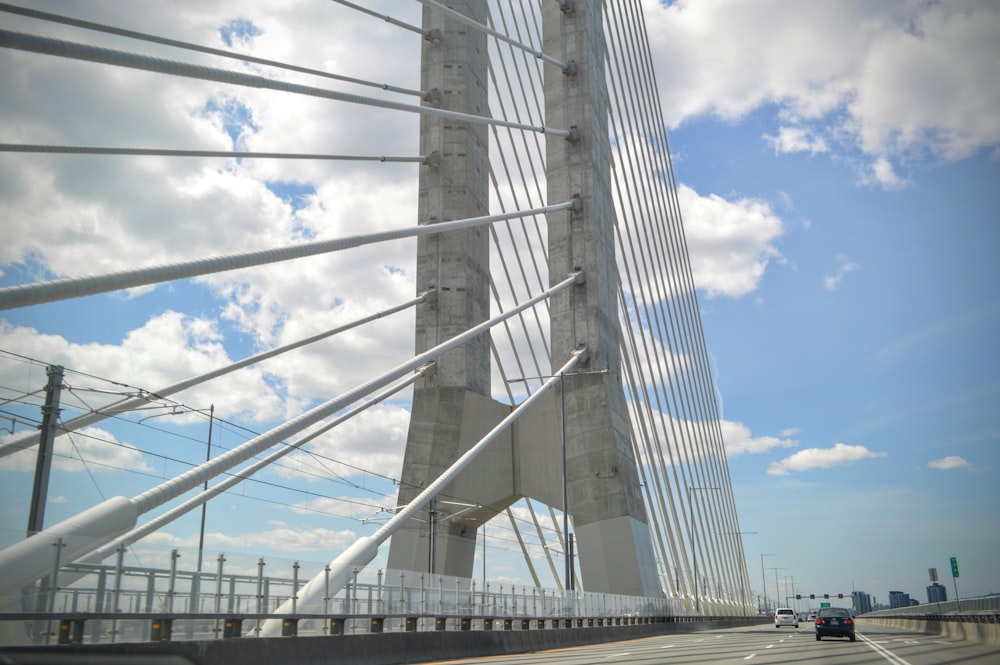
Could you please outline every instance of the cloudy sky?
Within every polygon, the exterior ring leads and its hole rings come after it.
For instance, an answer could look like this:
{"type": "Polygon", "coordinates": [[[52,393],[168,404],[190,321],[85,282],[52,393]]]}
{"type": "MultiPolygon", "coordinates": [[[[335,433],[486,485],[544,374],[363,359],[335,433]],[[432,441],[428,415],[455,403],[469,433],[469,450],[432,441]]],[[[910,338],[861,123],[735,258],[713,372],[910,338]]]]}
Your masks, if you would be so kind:
{"type": "MultiPolygon", "coordinates": [[[[1000,467],[1000,357],[994,332],[1000,322],[997,213],[1000,208],[1000,8],[993,2],[705,0],[664,3],[645,0],[645,10],[742,529],[750,577],[760,592],[763,561],[769,594],[788,577],[805,593],[868,591],[881,601],[898,589],[924,601],[928,567],[945,574],[950,556],[959,557],[961,595],[1000,591],[997,471],[1000,467]]],[[[0,286],[397,228],[415,219],[415,165],[349,162],[0,154],[0,286]]],[[[323,331],[413,297],[414,244],[402,242],[258,269],[0,313],[0,369],[5,401],[42,388],[46,362],[67,367],[67,413],[140,388],[154,390],[249,355],[323,331]]],[[[415,116],[1,50],[0,143],[405,155],[418,154],[415,116]]],[[[213,445],[225,449],[410,357],[413,318],[405,313],[175,396],[187,408],[154,410],[59,440],[46,522],[52,523],[114,495],[132,496],[204,458],[209,406],[214,407],[213,445]]],[[[393,504],[407,422],[405,393],[314,443],[312,456],[295,458],[212,504],[207,513],[206,553],[238,551],[321,563],[385,516],[379,509],[393,504]]],[[[418,88],[418,36],[331,3],[259,2],[249,14],[226,2],[144,3],[142,12],[123,13],[116,2],[32,4],[57,13],[409,88],[418,88]]],[[[4,28],[257,73],[261,68],[0,13],[4,28]]],[[[30,494],[32,457],[15,454],[1,461],[4,544],[22,536],[30,494]]],[[[490,577],[528,582],[525,571],[508,562],[513,536],[498,525],[487,550],[490,577]]],[[[146,539],[155,546],[196,547],[199,523],[194,515],[146,539]]],[[[37,416],[37,394],[28,406],[3,405],[4,434],[37,416]]],[[[418,2],[381,2],[375,9],[418,25],[418,2]]],[[[374,95],[341,82],[309,79],[307,84],[374,95]]]]}

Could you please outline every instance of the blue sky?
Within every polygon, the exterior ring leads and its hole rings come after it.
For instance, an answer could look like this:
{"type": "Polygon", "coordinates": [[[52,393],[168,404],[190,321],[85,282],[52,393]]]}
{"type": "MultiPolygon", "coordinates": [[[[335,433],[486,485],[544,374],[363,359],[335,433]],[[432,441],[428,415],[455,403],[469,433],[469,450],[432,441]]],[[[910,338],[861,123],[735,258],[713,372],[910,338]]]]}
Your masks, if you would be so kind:
{"type": "MultiPolygon", "coordinates": [[[[1000,527],[996,518],[1000,387],[997,211],[1000,207],[1000,87],[994,73],[1000,50],[1000,13],[992,3],[703,1],[645,5],[709,352],[712,360],[741,527],[751,580],[760,592],[762,554],[769,594],[787,575],[805,593],[867,591],[881,601],[898,589],[924,601],[928,567],[946,574],[949,556],[959,557],[962,595],[999,591],[1000,527]]],[[[416,193],[414,166],[235,160],[33,156],[0,154],[0,285],[119,269],[133,265],[300,241],[396,227],[413,216],[416,193]]],[[[283,344],[412,297],[413,244],[400,244],[278,267],[0,313],[0,349],[124,384],[154,389],[265,348],[283,344]],[[349,280],[317,283],[316,274],[351,275],[349,280]]],[[[3,51],[0,64],[12,92],[0,100],[2,142],[416,154],[415,119],[331,108],[326,104],[3,51]]],[[[405,437],[406,395],[366,415],[315,449],[321,457],[299,458],[211,506],[206,552],[265,554],[276,562],[301,558],[319,565],[371,526],[393,499],[405,437]]],[[[113,2],[71,10],[56,3],[49,10],[163,34],[189,41],[254,49],[254,54],[416,87],[415,39],[342,8],[260,5],[259,14],[238,17],[226,3],[150,3],[143,16],[122,16],[113,2]],[[333,41],[320,27],[331,25],[344,37],[333,41]]],[[[236,426],[262,430],[408,356],[413,340],[405,316],[176,397],[194,410],[217,409],[213,445],[230,447],[247,437],[236,426]]],[[[111,422],[64,452],[92,463],[57,462],[47,523],[117,494],[131,496],[204,456],[205,415],[167,416],[165,409],[143,423],[111,422]]],[[[2,460],[4,543],[23,530],[31,479],[29,458],[2,460]]],[[[499,526],[487,546],[491,577],[524,583],[528,578],[510,554],[513,537],[499,526]]],[[[8,397],[41,387],[42,369],[6,355],[0,367],[8,397]]],[[[192,515],[150,538],[146,552],[196,544],[197,518],[192,515]]],[[[92,41],[94,36],[5,16],[14,29],[92,41]]],[[[375,7],[416,24],[418,3],[374,3],[375,7]]],[[[113,383],[78,375],[74,384],[113,390],[113,383]]],[[[100,398],[76,392],[67,402],[100,398]]]]}

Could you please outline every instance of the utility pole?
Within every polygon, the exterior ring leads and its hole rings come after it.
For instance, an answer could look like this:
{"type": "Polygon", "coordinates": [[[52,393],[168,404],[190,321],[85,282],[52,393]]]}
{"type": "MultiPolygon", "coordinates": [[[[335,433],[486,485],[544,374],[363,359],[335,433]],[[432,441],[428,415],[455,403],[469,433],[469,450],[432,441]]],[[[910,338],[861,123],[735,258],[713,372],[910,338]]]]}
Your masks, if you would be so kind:
{"type": "Polygon", "coordinates": [[[48,381],[46,387],[46,399],[43,407],[36,467],[27,527],[27,538],[44,529],[44,517],[56,427],[60,410],[59,406],[64,370],[63,366],[47,366],[48,381]]]}

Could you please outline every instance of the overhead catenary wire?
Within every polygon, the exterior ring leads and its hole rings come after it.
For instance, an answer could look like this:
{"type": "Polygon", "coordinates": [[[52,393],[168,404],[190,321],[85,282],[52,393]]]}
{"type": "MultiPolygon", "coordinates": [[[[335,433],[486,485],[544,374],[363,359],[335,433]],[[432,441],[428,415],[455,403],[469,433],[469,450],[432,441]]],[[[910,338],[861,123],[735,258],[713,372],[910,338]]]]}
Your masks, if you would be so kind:
{"type": "Polygon", "coordinates": [[[38,554],[58,538],[63,539],[65,560],[73,560],[96,549],[104,537],[116,537],[133,526],[137,517],[173,499],[237,465],[264,450],[382,388],[442,354],[488,331],[498,323],[557,294],[573,285],[584,282],[583,273],[575,272],[517,308],[483,322],[422,353],[369,381],[305,412],[225,453],[132,498],[114,497],[78,515],[45,529],[32,537],[0,550],[0,597],[20,588],[46,572],[47,563],[38,554]]]}
{"type": "Polygon", "coordinates": [[[446,352],[487,331],[499,322],[560,292],[581,279],[581,273],[573,273],[553,287],[530,300],[521,307],[492,318],[457,335],[420,354],[375,378],[343,394],[296,417],[260,436],[190,471],[136,496],[131,500],[140,514],[166,502],[197,485],[294,433],[307,427],[406,374],[446,352]]]}
{"type": "Polygon", "coordinates": [[[311,441],[394,395],[417,381],[433,369],[433,362],[416,368],[413,375],[397,382],[374,395],[369,399],[313,431],[291,442],[243,469],[235,472],[223,480],[179,505],[98,549],[88,559],[97,561],[102,560],[122,546],[128,545],[148,535],[236,485],[311,441]]]}
{"type": "Polygon", "coordinates": [[[0,289],[0,309],[8,309],[147,285],[318,255],[385,241],[416,237],[475,227],[525,216],[566,210],[580,205],[579,198],[568,202],[531,210],[423,225],[408,228],[313,242],[274,249],[261,250],[124,271],[103,275],[55,280],[0,289]]]}
{"type": "MultiPolygon", "coordinates": [[[[151,399],[166,397],[219,377],[342,333],[368,323],[402,311],[427,301],[436,295],[436,291],[430,290],[408,301],[359,318],[351,322],[279,347],[252,355],[241,360],[199,375],[191,377],[154,391],[141,391],[141,395],[107,405],[99,409],[62,423],[56,431],[56,436],[97,423],[110,416],[127,412],[148,403],[151,399]]],[[[6,440],[0,446],[0,458],[38,444],[39,432],[28,432],[6,440]]]]}
{"type": "MultiPolygon", "coordinates": [[[[295,450],[302,454],[336,463],[366,475],[390,481],[394,484],[401,483],[398,479],[385,476],[377,472],[350,464],[341,460],[328,457],[308,449],[303,450],[300,446],[308,441],[301,438],[285,445],[284,452],[274,454],[270,463],[281,467],[280,458],[295,450]]],[[[110,470],[125,471],[158,479],[159,476],[124,467],[119,464],[103,463],[93,459],[87,460],[78,449],[76,457],[53,452],[54,457],[74,461],[78,461],[110,470]]],[[[385,399],[410,384],[432,365],[428,365],[418,369],[418,374],[405,380],[399,385],[391,387],[384,396],[376,396],[359,407],[359,411],[365,409],[385,399]]],[[[251,477],[247,474],[247,470],[243,469],[232,473],[257,484],[269,485],[280,489],[326,497],[326,495],[310,492],[299,487],[281,485],[251,477]]],[[[191,467],[196,466],[197,462],[192,463],[180,458],[140,449],[143,454],[152,456],[191,467]]],[[[91,433],[81,435],[90,440],[102,442],[108,445],[131,449],[131,446],[97,436],[91,433]]],[[[305,436],[312,440],[343,421],[343,417],[338,417],[337,422],[329,423],[305,436]]],[[[383,496],[383,492],[342,479],[338,482],[342,482],[363,491],[383,496]]],[[[333,480],[329,475],[340,476],[327,468],[325,474],[321,475],[316,474],[317,479],[333,480]]],[[[291,506],[291,504],[284,503],[244,494],[246,498],[291,506]]],[[[470,502],[471,498],[441,493],[442,497],[470,502]]],[[[185,412],[201,413],[182,405],[185,412]]],[[[336,517],[345,517],[334,513],[324,512],[324,514],[336,517]]],[[[160,430],[173,436],[182,436],[174,432],[160,430]]],[[[203,441],[184,436],[184,438],[204,444],[203,441]]],[[[224,419],[216,418],[216,423],[227,423],[224,419]]],[[[351,501],[342,497],[337,497],[337,501],[351,501]]],[[[309,473],[297,467],[299,473],[309,473]]],[[[547,530],[552,530],[552,527],[542,526],[547,530]]],[[[151,427],[148,423],[141,427],[151,427]]]]}

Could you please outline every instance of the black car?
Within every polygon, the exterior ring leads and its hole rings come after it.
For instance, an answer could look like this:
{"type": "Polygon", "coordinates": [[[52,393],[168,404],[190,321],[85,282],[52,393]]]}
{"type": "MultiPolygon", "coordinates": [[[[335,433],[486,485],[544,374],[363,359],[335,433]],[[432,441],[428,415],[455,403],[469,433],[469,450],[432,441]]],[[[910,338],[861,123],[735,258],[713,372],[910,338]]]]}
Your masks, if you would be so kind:
{"type": "Polygon", "coordinates": [[[821,608],[817,614],[815,621],[816,641],[820,640],[826,636],[847,637],[852,641],[856,641],[854,621],[849,610],[842,608],[821,608]]]}

